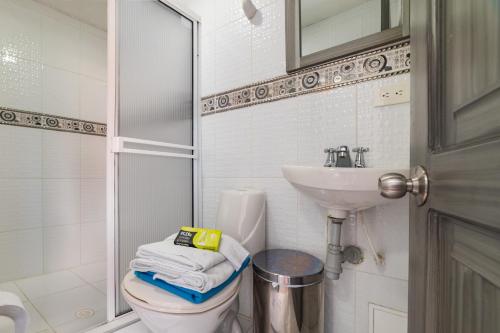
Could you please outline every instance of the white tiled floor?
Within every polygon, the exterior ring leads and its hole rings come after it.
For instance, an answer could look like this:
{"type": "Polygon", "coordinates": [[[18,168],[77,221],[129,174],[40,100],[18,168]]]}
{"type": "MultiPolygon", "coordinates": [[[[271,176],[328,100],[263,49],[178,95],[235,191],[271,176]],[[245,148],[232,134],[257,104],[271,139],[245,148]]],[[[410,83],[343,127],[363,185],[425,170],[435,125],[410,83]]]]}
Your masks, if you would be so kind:
{"type": "MultiPolygon", "coordinates": [[[[69,333],[78,332],[105,322],[106,318],[106,263],[96,263],[79,267],[70,271],[62,271],[15,281],[0,284],[0,290],[14,293],[20,297],[30,316],[30,322],[28,333],[69,333]]],[[[0,317],[0,332],[13,332],[14,328],[11,320],[5,317],[0,317]]]]}

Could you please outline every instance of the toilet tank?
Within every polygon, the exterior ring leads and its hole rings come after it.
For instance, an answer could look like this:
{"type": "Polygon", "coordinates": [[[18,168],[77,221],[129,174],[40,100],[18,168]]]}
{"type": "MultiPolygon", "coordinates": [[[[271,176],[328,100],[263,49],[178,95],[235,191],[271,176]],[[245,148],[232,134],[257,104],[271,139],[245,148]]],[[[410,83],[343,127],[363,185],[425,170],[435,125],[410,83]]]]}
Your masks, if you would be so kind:
{"type": "Polygon", "coordinates": [[[253,255],[260,251],[265,249],[265,193],[261,191],[252,189],[237,189],[233,190],[225,190],[221,192],[216,223],[216,228],[236,239],[253,255]]]}

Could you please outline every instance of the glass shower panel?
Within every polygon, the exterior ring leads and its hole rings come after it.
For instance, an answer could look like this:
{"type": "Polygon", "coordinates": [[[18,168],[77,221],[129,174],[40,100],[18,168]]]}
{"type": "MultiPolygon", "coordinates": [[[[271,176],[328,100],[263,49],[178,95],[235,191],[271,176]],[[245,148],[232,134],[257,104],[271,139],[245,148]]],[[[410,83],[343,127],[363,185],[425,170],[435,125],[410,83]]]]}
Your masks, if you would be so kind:
{"type": "MultiPolygon", "coordinates": [[[[118,161],[119,169],[118,181],[119,185],[119,212],[118,242],[119,246],[119,280],[120,282],[128,271],[130,261],[135,255],[137,247],[143,244],[162,240],[167,236],[179,230],[181,226],[192,225],[193,218],[192,199],[192,159],[126,154],[121,154],[118,161]]],[[[117,315],[126,312],[129,308],[120,295],[117,315]]]]}
{"type": "Polygon", "coordinates": [[[193,112],[193,23],[178,13],[158,1],[152,0],[120,1],[119,16],[119,107],[120,111],[119,124],[119,136],[130,137],[188,145],[192,145],[193,112]]]}
{"type": "Polygon", "coordinates": [[[194,128],[193,109],[193,71],[194,23],[160,1],[150,0],[124,0],[117,2],[117,109],[116,125],[117,139],[123,142],[115,160],[116,203],[115,215],[117,257],[116,292],[116,316],[125,313],[130,309],[120,294],[120,283],[129,270],[129,261],[134,258],[138,245],[162,240],[178,230],[180,226],[193,224],[193,133],[194,128]]]}

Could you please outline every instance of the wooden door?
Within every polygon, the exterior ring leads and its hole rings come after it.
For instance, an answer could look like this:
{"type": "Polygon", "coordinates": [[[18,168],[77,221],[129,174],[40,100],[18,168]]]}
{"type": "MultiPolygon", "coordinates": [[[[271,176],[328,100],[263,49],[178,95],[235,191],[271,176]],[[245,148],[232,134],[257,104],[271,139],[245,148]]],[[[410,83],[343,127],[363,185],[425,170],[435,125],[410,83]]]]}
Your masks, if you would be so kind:
{"type": "Polygon", "coordinates": [[[411,199],[410,236],[409,333],[500,333],[500,0],[411,0],[412,94],[412,165],[422,165],[427,169],[430,181],[429,199],[423,207],[417,207],[415,199],[411,199]]]}

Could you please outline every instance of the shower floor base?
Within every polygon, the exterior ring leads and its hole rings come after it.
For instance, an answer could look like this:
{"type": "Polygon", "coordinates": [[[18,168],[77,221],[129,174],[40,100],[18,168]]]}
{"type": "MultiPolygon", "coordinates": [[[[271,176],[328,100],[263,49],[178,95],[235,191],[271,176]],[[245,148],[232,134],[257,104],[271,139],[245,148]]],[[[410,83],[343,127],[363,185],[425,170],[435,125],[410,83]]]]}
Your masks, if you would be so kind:
{"type": "MultiPolygon", "coordinates": [[[[86,329],[100,324],[106,321],[106,262],[100,262],[71,269],[4,283],[0,283],[0,290],[12,292],[18,295],[21,299],[30,316],[30,322],[28,333],[69,333],[80,332],[86,329]]],[[[14,327],[11,320],[5,317],[0,317],[0,332],[14,332],[14,327]]]]}

